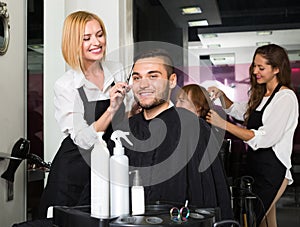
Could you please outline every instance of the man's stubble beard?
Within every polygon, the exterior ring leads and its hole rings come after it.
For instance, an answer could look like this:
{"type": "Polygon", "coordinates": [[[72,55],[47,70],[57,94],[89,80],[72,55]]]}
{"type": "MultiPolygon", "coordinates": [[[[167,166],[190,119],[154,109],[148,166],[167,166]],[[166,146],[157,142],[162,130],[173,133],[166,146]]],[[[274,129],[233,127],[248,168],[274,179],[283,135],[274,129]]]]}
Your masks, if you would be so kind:
{"type": "Polygon", "coordinates": [[[163,99],[161,99],[157,100],[156,98],[156,101],[151,104],[147,105],[143,105],[138,101],[137,100],[138,105],[142,107],[143,109],[148,110],[152,109],[160,105],[165,103],[167,101],[163,99]]]}
{"type": "Polygon", "coordinates": [[[146,105],[141,104],[137,97],[135,96],[134,95],[135,100],[139,106],[146,110],[149,110],[161,105],[167,102],[169,95],[169,93],[170,87],[168,82],[164,91],[161,95],[162,97],[160,99],[156,98],[154,99],[153,103],[146,105]]]}

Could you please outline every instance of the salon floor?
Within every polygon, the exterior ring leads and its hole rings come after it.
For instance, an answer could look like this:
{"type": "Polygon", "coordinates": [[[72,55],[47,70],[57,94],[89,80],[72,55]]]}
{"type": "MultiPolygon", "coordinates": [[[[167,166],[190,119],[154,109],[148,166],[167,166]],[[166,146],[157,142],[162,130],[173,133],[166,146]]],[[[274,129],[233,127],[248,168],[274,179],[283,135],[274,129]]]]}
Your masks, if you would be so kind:
{"type": "Polygon", "coordinates": [[[288,187],[286,191],[279,201],[278,200],[277,209],[277,221],[278,227],[299,227],[300,225],[300,187],[297,187],[297,190],[295,190],[295,187],[288,187]]]}

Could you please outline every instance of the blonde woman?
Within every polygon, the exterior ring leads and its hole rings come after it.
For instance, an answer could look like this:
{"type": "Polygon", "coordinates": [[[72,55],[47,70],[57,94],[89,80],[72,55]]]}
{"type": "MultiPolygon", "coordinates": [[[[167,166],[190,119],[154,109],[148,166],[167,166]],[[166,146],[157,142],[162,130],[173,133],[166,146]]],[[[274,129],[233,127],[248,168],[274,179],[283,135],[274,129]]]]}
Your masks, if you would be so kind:
{"type": "Polygon", "coordinates": [[[62,50],[63,56],[70,69],[61,77],[56,81],[54,89],[55,97],[54,101],[55,107],[55,117],[65,137],[52,163],[50,172],[47,184],[41,199],[40,213],[41,217],[45,217],[48,206],[60,205],[73,206],[79,204],[90,204],[84,192],[89,193],[90,167],[88,163],[90,158],[90,151],[97,140],[97,132],[101,131],[105,131],[103,138],[108,139],[112,131],[111,120],[124,116],[124,99],[127,92],[129,90],[121,64],[114,62],[109,62],[104,60],[106,51],[106,31],[103,21],[95,14],[83,11],[77,11],[67,16],[64,23],[62,37],[62,50]]]}

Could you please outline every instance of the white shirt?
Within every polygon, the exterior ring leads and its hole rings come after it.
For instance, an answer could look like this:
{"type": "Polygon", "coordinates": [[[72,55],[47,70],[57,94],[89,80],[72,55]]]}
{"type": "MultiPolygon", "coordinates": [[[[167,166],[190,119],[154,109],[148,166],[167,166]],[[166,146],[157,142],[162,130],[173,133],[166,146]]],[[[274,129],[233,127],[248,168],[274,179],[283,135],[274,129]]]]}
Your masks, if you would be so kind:
{"type": "MultiPolygon", "coordinates": [[[[293,141],[294,133],[298,123],[299,109],[297,97],[293,91],[288,89],[283,89],[278,91],[264,111],[262,118],[263,125],[256,130],[251,129],[255,135],[253,138],[245,142],[254,150],[262,148],[272,147],[277,157],[287,169],[285,177],[289,180],[290,185],[293,181],[290,169],[292,167],[291,162],[291,157],[293,146],[293,141]]],[[[234,103],[230,108],[225,110],[225,112],[239,120],[244,120],[243,115],[245,112],[247,107],[247,103],[234,103]]],[[[261,103],[256,110],[260,111],[267,101],[269,97],[264,97],[261,103]]]]}
{"type": "MultiPolygon", "coordinates": [[[[82,72],[71,69],[64,73],[56,82],[54,86],[54,94],[55,116],[61,130],[66,136],[70,135],[75,144],[85,149],[91,148],[97,140],[97,134],[92,124],[88,125],[84,118],[84,107],[83,102],[77,89],[83,86],[84,91],[87,97],[88,101],[92,101],[105,100],[109,99],[109,90],[113,82],[126,81],[126,77],[121,64],[114,62],[102,62],[102,65],[104,73],[104,81],[103,92],[95,85],[91,82],[87,80],[82,72]]],[[[131,107],[132,97],[129,93],[124,101],[127,110],[131,107]]]]}

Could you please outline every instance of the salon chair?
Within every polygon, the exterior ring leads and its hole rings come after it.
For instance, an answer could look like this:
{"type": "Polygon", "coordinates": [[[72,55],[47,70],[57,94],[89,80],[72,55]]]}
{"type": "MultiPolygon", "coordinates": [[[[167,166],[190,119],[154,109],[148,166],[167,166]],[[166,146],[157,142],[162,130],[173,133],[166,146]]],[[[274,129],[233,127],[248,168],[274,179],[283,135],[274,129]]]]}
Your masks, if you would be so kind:
{"type": "Polygon", "coordinates": [[[219,152],[219,157],[222,162],[224,169],[228,182],[229,185],[232,186],[235,179],[236,179],[244,175],[245,175],[246,161],[247,154],[246,147],[245,143],[241,140],[235,138],[227,137],[229,138],[225,138],[222,144],[221,148],[219,152]]]}

